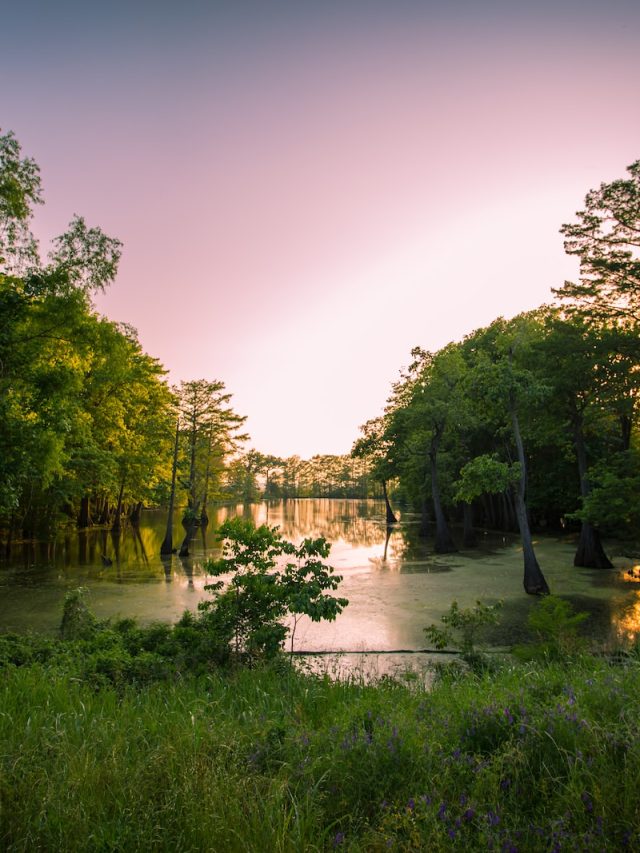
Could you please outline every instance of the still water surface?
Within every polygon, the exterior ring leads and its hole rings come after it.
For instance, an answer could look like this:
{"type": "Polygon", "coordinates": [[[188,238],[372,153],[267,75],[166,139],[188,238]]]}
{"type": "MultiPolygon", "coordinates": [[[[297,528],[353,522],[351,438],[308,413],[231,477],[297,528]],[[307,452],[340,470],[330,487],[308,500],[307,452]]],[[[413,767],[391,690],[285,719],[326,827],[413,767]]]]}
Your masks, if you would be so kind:
{"type": "MultiPolygon", "coordinates": [[[[127,528],[117,537],[106,529],[64,534],[53,543],[30,543],[16,547],[10,559],[0,563],[0,631],[35,631],[52,634],[58,629],[65,592],[82,585],[90,590],[89,604],[99,617],[134,617],[143,622],[175,619],[186,609],[195,610],[199,601],[208,596],[203,587],[209,581],[203,569],[203,559],[221,554],[214,530],[228,517],[241,513],[257,522],[278,525],[285,537],[297,541],[305,537],[323,535],[333,544],[329,561],[343,580],[338,594],[349,599],[349,605],[334,623],[315,624],[301,620],[296,633],[296,650],[416,650],[426,647],[422,628],[437,620],[455,598],[463,607],[481,601],[505,600],[500,627],[493,639],[496,645],[507,645],[521,638],[526,615],[534,600],[524,594],[522,583],[522,555],[517,538],[481,533],[479,548],[448,555],[433,555],[431,540],[418,537],[418,518],[405,513],[398,525],[386,529],[383,503],[376,501],[328,500],[307,499],[213,509],[209,527],[198,531],[189,558],[159,558],[159,547],[164,536],[165,518],[163,511],[146,511],[138,530],[127,528]],[[105,566],[102,554],[113,562],[105,566]]],[[[640,582],[629,573],[640,560],[614,551],[614,571],[573,568],[574,543],[570,537],[543,536],[536,540],[536,552],[553,593],[570,598],[578,609],[590,611],[591,633],[604,641],[632,638],[640,629],[640,582]]],[[[179,543],[184,530],[176,519],[173,543],[179,543]]]]}

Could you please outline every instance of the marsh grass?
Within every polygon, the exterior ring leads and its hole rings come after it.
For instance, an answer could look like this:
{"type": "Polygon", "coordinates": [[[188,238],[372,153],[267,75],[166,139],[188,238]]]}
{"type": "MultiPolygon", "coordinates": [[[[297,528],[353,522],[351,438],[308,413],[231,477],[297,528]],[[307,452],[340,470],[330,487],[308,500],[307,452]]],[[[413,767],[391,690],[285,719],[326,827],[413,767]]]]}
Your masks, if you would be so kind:
{"type": "Polygon", "coordinates": [[[92,658],[105,652],[101,644],[25,641],[21,656],[19,638],[13,638],[12,656],[20,660],[3,666],[0,684],[0,848],[11,851],[54,850],[288,851],[315,850],[601,850],[638,849],[640,842],[640,739],[638,735],[640,669],[634,656],[615,666],[592,657],[554,663],[513,664],[483,675],[442,676],[428,693],[386,677],[373,685],[361,680],[339,681],[298,673],[285,661],[259,669],[182,676],[174,667],[139,680],[130,667],[120,679],[96,679],[92,658]]]}

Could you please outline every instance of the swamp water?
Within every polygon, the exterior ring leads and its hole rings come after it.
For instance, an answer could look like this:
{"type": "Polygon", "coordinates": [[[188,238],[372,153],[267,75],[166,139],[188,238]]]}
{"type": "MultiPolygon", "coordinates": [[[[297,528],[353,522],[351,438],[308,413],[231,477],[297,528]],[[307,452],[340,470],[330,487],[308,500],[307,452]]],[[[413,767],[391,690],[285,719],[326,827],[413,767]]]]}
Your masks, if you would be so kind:
{"type": "MultiPolygon", "coordinates": [[[[325,663],[328,672],[357,668],[381,673],[424,662],[424,656],[388,653],[425,649],[424,627],[439,620],[455,598],[463,608],[479,599],[488,603],[504,600],[500,621],[490,640],[497,646],[509,645],[524,637],[526,616],[535,599],[524,594],[522,555],[518,538],[479,532],[479,548],[446,555],[434,555],[431,540],[418,537],[418,518],[405,512],[397,525],[386,528],[382,501],[303,499],[212,509],[209,527],[198,530],[188,558],[158,556],[166,521],[164,511],[144,511],[139,529],[125,527],[119,536],[105,529],[63,534],[55,542],[15,545],[11,557],[0,562],[0,631],[32,631],[54,635],[58,628],[65,594],[80,585],[89,589],[88,604],[99,618],[133,617],[142,622],[176,620],[185,609],[195,610],[199,601],[207,597],[203,559],[221,555],[214,530],[227,518],[241,513],[260,524],[278,525],[286,538],[296,541],[308,536],[324,536],[333,544],[328,562],[343,579],[337,594],[349,599],[349,605],[334,623],[313,623],[301,618],[295,634],[295,650],[349,653],[325,663]]],[[[634,578],[633,569],[640,559],[611,550],[615,569],[606,571],[573,568],[574,538],[547,535],[535,538],[536,553],[552,592],[570,600],[577,609],[590,612],[589,631],[600,641],[612,643],[633,638],[640,630],[640,578],[634,578]]],[[[179,544],[184,532],[177,515],[174,527],[174,544],[179,544]]]]}

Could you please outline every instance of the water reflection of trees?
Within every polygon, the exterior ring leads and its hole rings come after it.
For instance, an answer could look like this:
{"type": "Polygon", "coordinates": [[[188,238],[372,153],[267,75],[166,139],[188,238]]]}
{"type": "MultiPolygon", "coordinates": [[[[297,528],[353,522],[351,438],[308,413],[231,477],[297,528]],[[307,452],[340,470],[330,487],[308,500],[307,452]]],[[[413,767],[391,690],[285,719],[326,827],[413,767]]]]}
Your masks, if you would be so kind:
{"type": "Polygon", "coordinates": [[[353,546],[368,546],[385,542],[384,509],[379,501],[338,499],[293,499],[274,502],[222,508],[216,513],[216,527],[231,516],[249,513],[256,524],[266,524],[279,527],[284,537],[293,540],[302,538],[323,536],[331,542],[342,540],[353,546]]]}

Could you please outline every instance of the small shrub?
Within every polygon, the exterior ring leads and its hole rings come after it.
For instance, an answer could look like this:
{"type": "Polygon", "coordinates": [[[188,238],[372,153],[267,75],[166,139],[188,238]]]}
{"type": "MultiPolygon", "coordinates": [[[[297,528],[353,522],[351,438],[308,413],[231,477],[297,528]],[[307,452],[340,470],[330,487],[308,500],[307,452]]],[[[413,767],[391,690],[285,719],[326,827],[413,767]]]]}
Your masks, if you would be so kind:
{"type": "Polygon", "coordinates": [[[453,601],[447,613],[442,616],[441,620],[445,627],[441,628],[433,624],[423,630],[427,638],[433,642],[437,649],[442,650],[451,645],[458,645],[462,657],[474,672],[483,672],[491,668],[491,664],[488,658],[477,649],[479,632],[484,626],[496,624],[498,620],[498,612],[502,606],[502,601],[492,605],[486,605],[478,600],[473,608],[460,608],[457,601],[453,601]]]}
{"type": "Polygon", "coordinates": [[[586,640],[579,635],[579,628],[590,615],[584,612],[575,613],[571,603],[552,594],[539,600],[530,611],[527,621],[528,626],[538,638],[536,643],[517,646],[513,653],[522,660],[538,659],[559,660],[584,651],[586,647],[586,640]]]}
{"type": "Polygon", "coordinates": [[[96,618],[87,605],[85,599],[88,592],[86,588],[80,587],[67,593],[64,600],[63,613],[60,628],[61,638],[65,640],[74,640],[89,639],[95,634],[97,627],[97,622],[96,618]]]}
{"type": "Polygon", "coordinates": [[[291,644],[292,652],[296,626],[300,616],[307,615],[312,621],[333,620],[349,602],[345,599],[337,598],[326,592],[336,590],[341,580],[323,560],[329,555],[330,546],[323,537],[305,540],[298,546],[284,539],[276,527],[256,526],[246,519],[234,518],[224,523],[217,532],[224,541],[223,558],[206,562],[206,570],[214,576],[231,574],[229,585],[217,581],[204,587],[214,595],[213,600],[199,603],[200,619],[223,642],[232,647],[236,660],[251,663],[261,659],[273,659],[283,647],[285,639],[290,629],[281,622],[287,614],[292,617],[291,644]]]}

